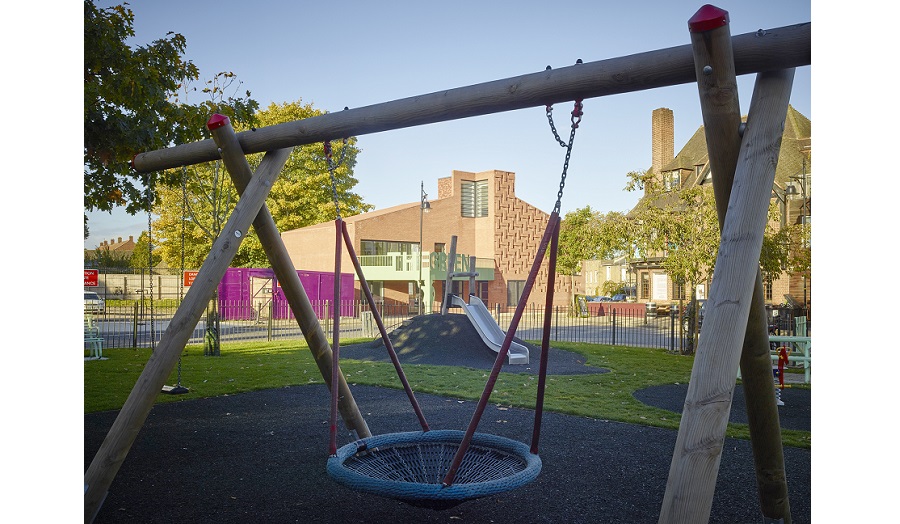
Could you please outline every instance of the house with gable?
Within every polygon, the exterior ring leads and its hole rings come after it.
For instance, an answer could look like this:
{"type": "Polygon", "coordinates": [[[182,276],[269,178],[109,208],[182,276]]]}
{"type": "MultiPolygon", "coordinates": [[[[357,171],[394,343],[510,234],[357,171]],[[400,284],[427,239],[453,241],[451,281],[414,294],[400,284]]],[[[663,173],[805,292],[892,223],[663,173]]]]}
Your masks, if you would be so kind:
{"type": "MultiPolygon", "coordinates": [[[[778,204],[780,225],[810,223],[811,211],[811,121],[789,105],[787,112],[779,157],[772,192],[772,199],[778,204]]],[[[646,174],[655,178],[662,190],[674,194],[679,190],[713,183],[704,129],[700,127],[678,153],[674,155],[674,114],[669,108],[659,108],[652,112],[652,165],[646,174]]],[[[605,271],[619,281],[628,282],[634,291],[637,301],[663,303],[686,299],[684,288],[669,278],[662,266],[665,252],[657,256],[632,261],[622,271],[610,271],[622,269],[621,261],[593,261],[585,267],[595,273],[605,271]]],[[[784,274],[764,279],[765,300],[771,304],[789,303],[806,307],[811,300],[810,280],[801,275],[784,274]]],[[[709,285],[708,281],[698,286],[697,298],[706,298],[709,285]]],[[[584,290],[589,292],[598,286],[595,282],[588,282],[587,274],[583,280],[584,290]]]]}

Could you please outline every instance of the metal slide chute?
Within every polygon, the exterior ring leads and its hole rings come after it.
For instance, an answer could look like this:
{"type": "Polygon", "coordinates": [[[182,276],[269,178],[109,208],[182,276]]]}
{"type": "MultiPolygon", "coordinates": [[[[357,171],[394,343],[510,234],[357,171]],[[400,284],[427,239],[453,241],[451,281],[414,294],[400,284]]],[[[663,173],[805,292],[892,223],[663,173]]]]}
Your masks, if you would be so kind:
{"type": "MultiPolygon", "coordinates": [[[[469,295],[469,303],[465,302],[462,298],[456,295],[452,295],[452,306],[461,307],[485,344],[495,352],[499,352],[504,341],[506,334],[494,320],[489,311],[481,300],[473,295],[469,295]]],[[[525,346],[513,341],[507,355],[509,364],[529,364],[529,349],[525,346]]]]}

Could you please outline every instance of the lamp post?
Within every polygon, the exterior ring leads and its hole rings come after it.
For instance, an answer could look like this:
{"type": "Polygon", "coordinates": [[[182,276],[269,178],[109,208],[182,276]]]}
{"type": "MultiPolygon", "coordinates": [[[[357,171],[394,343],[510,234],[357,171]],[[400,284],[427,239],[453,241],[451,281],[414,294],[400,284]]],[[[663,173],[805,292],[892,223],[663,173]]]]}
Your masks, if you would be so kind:
{"type": "Polygon", "coordinates": [[[423,304],[424,294],[423,287],[424,283],[422,279],[422,260],[424,252],[423,247],[423,230],[424,214],[430,210],[430,204],[427,199],[427,193],[424,192],[424,181],[422,181],[420,188],[420,240],[419,244],[420,250],[419,254],[418,267],[417,295],[418,301],[418,314],[421,315],[423,311],[423,304]]]}

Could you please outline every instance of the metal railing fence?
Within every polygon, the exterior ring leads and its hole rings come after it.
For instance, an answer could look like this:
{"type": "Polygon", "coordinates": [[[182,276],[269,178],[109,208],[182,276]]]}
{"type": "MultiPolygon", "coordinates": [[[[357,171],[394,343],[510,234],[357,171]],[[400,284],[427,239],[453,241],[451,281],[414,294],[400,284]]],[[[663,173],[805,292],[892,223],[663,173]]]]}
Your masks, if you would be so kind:
{"type": "MultiPolygon", "coordinates": [[[[550,340],[626,346],[654,347],[673,352],[690,352],[692,347],[691,319],[673,308],[670,312],[653,316],[640,311],[610,311],[600,316],[580,316],[577,308],[558,306],[552,309],[550,340]]],[[[225,342],[291,340],[305,337],[289,309],[274,308],[271,302],[235,301],[211,301],[192,333],[188,344],[210,344],[212,339],[225,342]],[[230,311],[242,311],[241,315],[230,315],[230,311]]],[[[157,301],[107,301],[105,310],[101,313],[89,313],[104,340],[104,347],[115,348],[155,347],[169,324],[178,306],[178,299],[157,301]]],[[[340,335],[343,340],[379,337],[379,332],[367,303],[360,301],[345,301],[340,304],[340,335]]],[[[543,334],[544,305],[534,304],[526,307],[516,331],[516,338],[531,341],[540,340],[543,334]]],[[[379,311],[388,333],[415,315],[416,309],[406,304],[380,304],[379,311]]],[[[326,336],[331,341],[334,304],[331,300],[311,303],[326,336]]],[[[795,322],[789,310],[770,323],[770,334],[793,335],[795,322]]],[[[508,330],[513,314],[512,309],[498,304],[490,308],[492,316],[504,331],[508,330]]],[[[810,333],[810,325],[807,321],[805,330],[810,333]]],[[[431,314],[440,314],[437,307],[431,314]]],[[[460,313],[455,308],[450,313],[460,313]]]]}

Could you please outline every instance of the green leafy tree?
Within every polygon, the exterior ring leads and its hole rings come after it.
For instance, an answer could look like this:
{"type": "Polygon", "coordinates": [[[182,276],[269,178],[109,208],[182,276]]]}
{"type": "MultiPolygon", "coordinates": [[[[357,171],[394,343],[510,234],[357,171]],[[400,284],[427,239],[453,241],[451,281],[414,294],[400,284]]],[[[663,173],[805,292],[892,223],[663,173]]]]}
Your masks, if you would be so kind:
{"type": "Polygon", "coordinates": [[[140,269],[142,268],[157,267],[160,263],[162,259],[158,251],[158,246],[154,240],[151,252],[150,237],[146,231],[142,231],[135,245],[130,261],[131,267],[140,269]]]}
{"type": "MultiPolygon", "coordinates": [[[[123,205],[128,213],[134,214],[149,210],[144,188],[155,189],[159,173],[139,174],[131,170],[130,161],[138,153],[199,140],[205,133],[204,124],[210,113],[210,103],[191,105],[186,100],[187,94],[196,91],[192,84],[199,79],[199,71],[193,63],[182,58],[187,44],[183,35],[171,32],[148,45],[132,47],[125,42],[134,35],[134,16],[127,3],[103,9],[97,8],[92,0],[84,0],[84,205],[86,211],[108,211],[123,205]]],[[[221,109],[237,120],[249,119],[258,105],[247,92],[245,96],[234,97],[221,109]]],[[[234,81],[233,73],[219,73],[210,89],[221,88],[221,80],[234,81]]],[[[85,237],[89,234],[88,219],[85,213],[85,237]]]]}
{"type": "Polygon", "coordinates": [[[598,251],[598,214],[588,206],[568,213],[564,216],[560,227],[559,242],[559,250],[557,258],[557,265],[558,271],[573,277],[580,271],[582,261],[596,258],[598,251]]]}
{"type": "MultiPolygon", "coordinates": [[[[201,266],[239,197],[224,166],[216,162],[173,170],[171,178],[181,177],[180,183],[160,187],[154,211],[159,216],[153,228],[158,232],[162,258],[172,267],[182,267],[182,239],[184,244],[184,267],[195,268],[201,266]]],[[[284,231],[332,220],[336,217],[328,164],[322,143],[294,148],[267,200],[267,205],[279,230],[284,231]]],[[[358,182],[352,174],[358,152],[355,139],[349,138],[346,144],[341,141],[333,142],[332,163],[339,164],[335,170],[336,185],[342,217],[351,216],[373,209],[353,189],[358,182]]],[[[260,126],[268,126],[323,114],[311,105],[297,102],[272,105],[254,114],[254,122],[260,126]]],[[[232,265],[239,267],[265,267],[269,264],[255,230],[243,240],[232,265]]],[[[248,155],[248,163],[255,170],[264,154],[248,155]]],[[[237,124],[236,131],[249,130],[245,124],[237,124]]]]}

